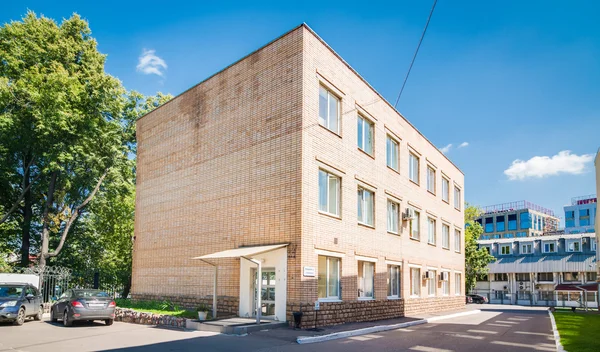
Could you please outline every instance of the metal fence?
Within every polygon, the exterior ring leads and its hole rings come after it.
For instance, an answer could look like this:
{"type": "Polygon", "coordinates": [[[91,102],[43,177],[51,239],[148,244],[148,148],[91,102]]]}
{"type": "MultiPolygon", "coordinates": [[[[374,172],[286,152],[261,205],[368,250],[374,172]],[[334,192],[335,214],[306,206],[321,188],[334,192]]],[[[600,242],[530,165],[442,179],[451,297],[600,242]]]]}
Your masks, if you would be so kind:
{"type": "Polygon", "coordinates": [[[598,308],[597,297],[598,293],[594,291],[538,291],[534,293],[527,291],[518,291],[512,294],[506,290],[474,290],[470,293],[481,295],[487,297],[489,303],[496,304],[512,304],[538,306],[561,307],[590,308],[598,308]]]}

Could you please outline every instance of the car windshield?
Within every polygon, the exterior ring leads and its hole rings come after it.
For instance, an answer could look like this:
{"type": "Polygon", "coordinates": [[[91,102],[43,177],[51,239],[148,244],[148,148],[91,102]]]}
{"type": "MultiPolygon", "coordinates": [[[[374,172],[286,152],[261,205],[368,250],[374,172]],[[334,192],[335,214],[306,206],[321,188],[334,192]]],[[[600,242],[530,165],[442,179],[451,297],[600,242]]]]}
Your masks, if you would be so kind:
{"type": "Polygon", "coordinates": [[[74,294],[76,298],[105,298],[110,296],[105,292],[98,290],[77,290],[79,291],[74,291],[74,294]]]}
{"type": "Polygon", "coordinates": [[[20,286],[0,286],[0,298],[19,298],[21,295],[23,291],[24,287],[20,286]]]}

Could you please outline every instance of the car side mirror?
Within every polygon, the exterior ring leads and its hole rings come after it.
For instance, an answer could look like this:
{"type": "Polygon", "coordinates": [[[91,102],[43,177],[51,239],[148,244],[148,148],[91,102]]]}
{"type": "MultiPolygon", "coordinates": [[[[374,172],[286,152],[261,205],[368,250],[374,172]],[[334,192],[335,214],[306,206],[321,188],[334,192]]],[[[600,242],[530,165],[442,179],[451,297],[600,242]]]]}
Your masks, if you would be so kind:
{"type": "Polygon", "coordinates": [[[29,299],[36,297],[32,294],[27,294],[26,297],[28,299],[29,299]]]}

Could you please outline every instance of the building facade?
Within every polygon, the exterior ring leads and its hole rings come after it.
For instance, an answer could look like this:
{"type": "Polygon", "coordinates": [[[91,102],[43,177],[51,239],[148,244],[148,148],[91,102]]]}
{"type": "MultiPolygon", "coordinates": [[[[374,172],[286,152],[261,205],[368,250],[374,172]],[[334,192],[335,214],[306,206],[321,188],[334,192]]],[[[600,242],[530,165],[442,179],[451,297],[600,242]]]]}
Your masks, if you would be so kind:
{"type": "Polygon", "coordinates": [[[553,211],[527,201],[517,201],[482,207],[482,216],[474,220],[482,226],[484,231],[481,237],[482,240],[508,238],[519,238],[536,236],[540,236],[545,233],[557,231],[559,228],[559,219],[555,216],[553,211]]]}
{"type": "Polygon", "coordinates": [[[571,205],[564,207],[565,219],[565,233],[596,233],[595,228],[597,212],[597,198],[595,194],[593,195],[581,196],[572,198],[571,205]]]}
{"type": "Polygon", "coordinates": [[[492,303],[553,306],[563,306],[597,308],[597,276],[596,267],[597,241],[595,233],[551,235],[537,237],[479,240],[479,247],[487,249],[497,260],[489,264],[489,274],[478,279],[475,292],[487,295],[492,303]]]}
{"type": "Polygon", "coordinates": [[[372,87],[305,24],[300,26],[195,86],[137,121],[138,159],[132,294],[135,299],[168,299],[186,305],[214,302],[218,311],[251,318],[258,313],[267,318],[292,321],[292,311],[304,311],[303,326],[312,327],[315,302],[319,301],[318,325],[390,318],[419,313],[458,308],[464,305],[464,177],[460,170],[388,103],[372,87]]]}
{"type": "MultiPolygon", "coordinates": [[[[600,148],[596,154],[595,161],[596,188],[596,194],[600,194],[600,148]]],[[[598,243],[600,243],[600,214],[596,211],[595,223],[596,241],[598,243]]],[[[600,252],[596,252],[596,260],[597,282],[597,288],[600,293],[600,252]]],[[[600,297],[598,297],[598,305],[600,308],[600,297]]]]}

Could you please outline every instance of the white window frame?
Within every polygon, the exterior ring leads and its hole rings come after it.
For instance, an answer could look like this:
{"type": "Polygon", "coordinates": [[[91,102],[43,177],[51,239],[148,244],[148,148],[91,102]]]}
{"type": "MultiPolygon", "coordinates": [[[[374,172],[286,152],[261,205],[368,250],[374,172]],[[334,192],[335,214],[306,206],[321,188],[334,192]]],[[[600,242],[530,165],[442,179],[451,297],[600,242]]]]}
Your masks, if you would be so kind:
{"type": "Polygon", "coordinates": [[[557,253],[558,251],[558,246],[557,241],[542,241],[542,252],[545,253],[557,253]],[[546,248],[546,244],[551,245],[549,244],[553,244],[554,246],[554,251],[547,251],[546,248]]]}
{"type": "Polygon", "coordinates": [[[359,149],[371,156],[375,155],[374,154],[374,144],[375,130],[374,123],[360,114],[357,114],[357,145],[359,149]],[[370,139],[366,138],[370,136],[370,139]]]}
{"type": "Polygon", "coordinates": [[[399,142],[388,134],[386,138],[386,165],[390,168],[398,172],[399,170],[398,166],[399,164],[399,142]]]}
{"type": "Polygon", "coordinates": [[[566,242],[566,252],[572,253],[575,252],[581,252],[582,250],[582,243],[581,239],[567,239],[566,242]],[[578,244],[579,250],[575,250],[575,244],[578,244]],[[572,246],[574,248],[571,248],[571,244],[572,246]]]}
{"type": "Polygon", "coordinates": [[[324,127],[333,132],[339,135],[340,133],[340,126],[341,118],[340,120],[341,112],[341,98],[336,95],[329,89],[321,84],[319,91],[319,100],[318,104],[322,104],[321,103],[321,96],[324,91],[326,93],[327,101],[327,116],[325,117],[321,116],[320,110],[320,105],[319,106],[319,124],[324,127]],[[336,112],[337,116],[335,116],[336,122],[336,129],[332,128],[332,126],[331,107],[330,107],[332,100],[336,103],[336,112]]]}
{"type": "Polygon", "coordinates": [[[532,254],[534,249],[534,244],[531,242],[526,242],[524,243],[520,243],[520,247],[521,249],[520,254],[532,254]],[[529,247],[529,251],[524,251],[524,247],[525,248],[529,247]]]}
{"type": "Polygon", "coordinates": [[[421,277],[421,268],[417,267],[410,267],[410,297],[413,298],[417,298],[421,296],[421,288],[422,284],[421,282],[422,278],[421,277]]]}
{"type": "Polygon", "coordinates": [[[409,230],[410,232],[409,237],[412,239],[421,241],[420,240],[420,212],[415,209],[413,209],[415,217],[409,222],[409,230]],[[416,229],[416,236],[414,236],[415,231],[416,229]],[[415,221],[416,223],[416,228],[415,225],[415,221]]]}
{"type": "Polygon", "coordinates": [[[448,279],[444,280],[441,277],[440,280],[442,284],[442,296],[449,296],[450,288],[449,289],[449,284],[450,272],[448,271],[442,270],[441,273],[442,273],[446,272],[448,276],[448,279]]]}
{"type": "Polygon", "coordinates": [[[420,184],[420,175],[419,171],[420,165],[420,159],[418,155],[412,152],[409,152],[409,178],[410,180],[418,185],[420,184]]]}
{"type": "Polygon", "coordinates": [[[375,289],[375,263],[371,261],[363,261],[359,260],[358,263],[359,266],[362,266],[362,277],[359,276],[358,299],[361,300],[371,300],[375,299],[374,295],[375,289]],[[365,295],[364,291],[365,289],[365,284],[367,284],[367,277],[365,274],[367,267],[371,269],[371,277],[370,282],[372,289],[371,295],[369,296],[365,295]]]}
{"type": "Polygon", "coordinates": [[[323,169],[319,169],[318,194],[318,206],[319,212],[337,217],[340,217],[341,209],[341,177],[331,173],[328,171],[323,169]],[[326,210],[321,209],[321,202],[320,198],[321,194],[321,178],[322,172],[326,177],[326,195],[327,193],[325,208],[326,206],[326,210]],[[330,200],[331,202],[330,190],[331,180],[333,179],[337,180],[336,185],[336,193],[335,198],[336,202],[335,207],[335,212],[331,212],[330,200]]]}
{"type": "Polygon", "coordinates": [[[436,170],[432,167],[429,165],[427,165],[427,190],[433,194],[435,195],[436,193],[436,170]]]}
{"type": "Polygon", "coordinates": [[[447,203],[449,204],[449,196],[450,180],[443,176],[442,177],[442,200],[447,203]]]}
{"type": "Polygon", "coordinates": [[[393,264],[388,264],[387,276],[388,286],[388,294],[387,299],[397,299],[401,298],[401,288],[402,266],[393,264]],[[392,278],[396,276],[396,280],[395,286],[392,278]],[[394,290],[396,293],[395,295],[394,290]]]}
{"type": "Polygon", "coordinates": [[[435,270],[429,269],[428,272],[431,277],[427,279],[426,284],[426,288],[428,297],[433,297],[437,296],[437,270],[435,270]]]}
{"type": "Polygon", "coordinates": [[[499,244],[500,249],[499,250],[499,255],[511,255],[512,253],[512,244],[499,244]],[[508,248],[508,253],[504,253],[504,248],[508,248]]]}
{"type": "Polygon", "coordinates": [[[456,296],[460,296],[462,293],[462,273],[458,272],[455,272],[454,277],[455,295],[456,296]]]}
{"type": "Polygon", "coordinates": [[[428,237],[428,244],[435,245],[436,245],[436,221],[435,219],[431,217],[427,217],[428,237]]]}
{"type": "Polygon", "coordinates": [[[375,219],[375,192],[363,187],[359,186],[357,192],[358,198],[357,196],[358,203],[357,214],[358,224],[365,225],[370,227],[374,227],[375,219]],[[366,217],[366,212],[369,208],[369,198],[371,203],[370,210],[371,210],[370,223],[368,221],[370,218],[366,217]]]}
{"type": "Polygon", "coordinates": [[[462,233],[460,230],[455,228],[454,231],[454,244],[455,252],[459,253],[461,252],[462,242],[462,233]]]}
{"type": "Polygon", "coordinates": [[[388,198],[387,205],[387,232],[394,234],[398,234],[400,226],[400,204],[388,198]]]}
{"type": "MultiPolygon", "coordinates": [[[[341,298],[341,261],[342,259],[338,257],[319,255],[319,257],[326,257],[326,284],[325,288],[326,292],[326,297],[318,297],[318,301],[339,301],[341,298]],[[329,290],[330,284],[329,286],[330,274],[330,259],[334,259],[337,260],[337,268],[333,268],[337,271],[337,287],[338,295],[334,296],[331,296],[329,290]]],[[[319,271],[317,266],[317,279],[319,271]]]]}
{"type": "Polygon", "coordinates": [[[454,189],[454,205],[455,209],[460,210],[461,210],[461,200],[462,198],[461,193],[462,193],[461,189],[457,186],[455,184],[454,189]]]}
{"type": "Polygon", "coordinates": [[[442,223],[442,248],[445,249],[450,249],[450,226],[446,224],[442,223]]]}

